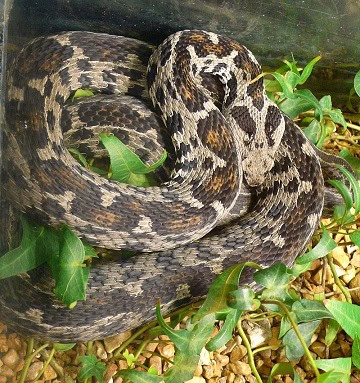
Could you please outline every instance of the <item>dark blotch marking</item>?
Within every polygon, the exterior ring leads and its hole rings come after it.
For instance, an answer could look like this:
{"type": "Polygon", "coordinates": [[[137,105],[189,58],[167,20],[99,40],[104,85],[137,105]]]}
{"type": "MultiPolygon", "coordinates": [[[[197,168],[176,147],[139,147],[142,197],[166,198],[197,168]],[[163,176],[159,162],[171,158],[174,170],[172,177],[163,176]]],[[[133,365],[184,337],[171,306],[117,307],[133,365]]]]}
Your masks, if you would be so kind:
{"type": "Polygon", "coordinates": [[[173,113],[173,115],[167,117],[166,124],[169,127],[171,127],[171,131],[176,132],[178,132],[182,134],[184,131],[184,127],[183,120],[180,114],[178,113],[173,113]]]}
{"type": "Polygon", "coordinates": [[[282,119],[282,115],[279,109],[272,105],[270,106],[269,106],[265,121],[265,128],[266,136],[269,146],[273,146],[274,144],[274,140],[272,136],[275,131],[280,124],[282,119]]]}
{"type": "Polygon", "coordinates": [[[264,104],[264,99],[263,88],[264,90],[263,83],[263,79],[260,79],[254,83],[250,84],[247,89],[247,94],[252,98],[253,104],[259,111],[263,108],[264,104]]]}
{"type": "Polygon", "coordinates": [[[241,129],[248,134],[249,140],[251,140],[254,136],[256,132],[256,124],[252,117],[251,116],[247,107],[243,106],[237,106],[232,109],[230,113],[231,115],[235,120],[241,129]]]}
{"type": "Polygon", "coordinates": [[[161,86],[159,86],[156,91],[156,98],[160,105],[163,106],[165,103],[165,95],[164,91],[161,86]]]}
{"type": "Polygon", "coordinates": [[[150,88],[154,82],[156,78],[157,74],[157,66],[156,64],[152,64],[148,70],[147,75],[147,80],[149,89],[150,88]]]}

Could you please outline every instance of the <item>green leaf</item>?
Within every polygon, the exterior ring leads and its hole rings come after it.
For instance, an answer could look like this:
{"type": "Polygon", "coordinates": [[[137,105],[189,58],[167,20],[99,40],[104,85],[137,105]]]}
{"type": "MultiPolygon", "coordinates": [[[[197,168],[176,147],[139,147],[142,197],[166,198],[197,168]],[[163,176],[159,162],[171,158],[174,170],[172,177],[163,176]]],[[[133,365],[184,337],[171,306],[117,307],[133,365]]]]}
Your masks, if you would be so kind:
{"type": "Polygon", "coordinates": [[[352,362],[359,370],[360,368],[360,334],[359,334],[355,336],[354,341],[352,347],[352,362]]]}
{"type": "Polygon", "coordinates": [[[346,160],[351,167],[355,174],[358,179],[360,179],[360,159],[354,156],[353,156],[351,152],[347,150],[341,150],[339,154],[345,160],[346,160]]]}
{"type": "Polygon", "coordinates": [[[305,83],[309,77],[312,71],[314,66],[321,58],[321,56],[317,56],[308,63],[305,67],[301,73],[300,78],[299,84],[301,85],[305,83]]]}
{"type": "Polygon", "coordinates": [[[99,135],[103,144],[109,153],[111,165],[111,178],[120,182],[127,183],[137,186],[143,186],[147,179],[143,175],[152,172],[164,162],[167,156],[165,149],[160,159],[150,166],[145,165],[137,155],[133,152],[115,136],[103,133],[99,135]]]}
{"type": "Polygon", "coordinates": [[[315,360],[315,363],[318,368],[324,371],[328,372],[332,370],[336,371],[337,373],[341,373],[341,378],[340,378],[342,383],[350,383],[351,363],[351,358],[337,358],[335,359],[321,359],[315,360]]]}
{"type": "Polygon", "coordinates": [[[360,98],[360,72],[359,70],[355,76],[354,81],[354,87],[355,91],[360,98]]]}
{"type": "Polygon", "coordinates": [[[205,316],[192,326],[192,330],[175,330],[166,323],[162,317],[159,304],[158,303],[156,310],[157,318],[161,327],[165,334],[169,336],[170,340],[174,343],[175,349],[174,365],[164,374],[165,382],[178,383],[182,383],[192,378],[196,369],[200,357],[200,353],[211,335],[215,321],[215,314],[213,313],[205,316]]]}
{"type": "Polygon", "coordinates": [[[317,380],[317,383],[337,383],[341,381],[342,378],[343,380],[344,375],[340,372],[333,370],[331,370],[323,374],[321,374],[317,380]]]}
{"type": "Polygon", "coordinates": [[[288,116],[292,119],[293,119],[303,112],[309,111],[313,107],[311,102],[308,101],[304,99],[299,98],[291,99],[288,98],[278,105],[281,110],[288,116]]]}
{"type": "Polygon", "coordinates": [[[227,343],[233,336],[233,331],[242,313],[241,310],[232,309],[227,315],[224,323],[221,329],[218,334],[211,339],[206,345],[206,349],[210,351],[214,351],[219,349],[227,343]]]}
{"type": "Polygon", "coordinates": [[[94,95],[94,92],[92,90],[88,89],[77,89],[75,92],[73,97],[72,100],[73,101],[78,98],[85,97],[90,97],[94,95]]]}
{"type": "Polygon", "coordinates": [[[278,73],[274,72],[270,74],[279,82],[279,83],[282,88],[285,97],[288,98],[294,98],[293,92],[293,88],[292,86],[283,75],[282,75],[278,73]]]}
{"type": "Polygon", "coordinates": [[[318,120],[322,122],[323,116],[323,114],[321,106],[318,100],[317,99],[310,90],[306,89],[300,89],[302,90],[297,90],[294,94],[297,98],[301,98],[305,101],[309,102],[318,114],[319,116],[318,120]]]}
{"type": "Polygon", "coordinates": [[[323,110],[331,110],[332,108],[332,103],[331,96],[329,95],[325,95],[327,96],[323,96],[319,101],[319,103],[323,110]]]}
{"type": "Polygon", "coordinates": [[[152,374],[145,373],[132,369],[129,369],[125,370],[121,370],[116,374],[122,377],[126,378],[130,380],[134,383],[159,383],[164,382],[164,378],[160,377],[161,376],[156,376],[152,374]]]}
{"type": "Polygon", "coordinates": [[[54,342],[53,347],[56,351],[59,351],[64,352],[69,350],[76,346],[76,343],[69,343],[63,344],[59,343],[55,343],[54,342]]]}
{"type": "Polygon", "coordinates": [[[349,235],[352,242],[356,245],[360,247],[360,230],[357,230],[355,231],[349,235]]]}
{"type": "Polygon", "coordinates": [[[136,362],[136,356],[135,358],[134,354],[130,353],[129,352],[127,348],[122,354],[126,361],[128,366],[129,366],[131,369],[135,360],[136,362]]]}
{"type": "Polygon", "coordinates": [[[340,327],[339,323],[335,320],[334,319],[330,319],[326,330],[325,340],[325,344],[328,346],[330,346],[332,344],[336,337],[340,327]]]}
{"type": "Polygon", "coordinates": [[[79,373],[79,379],[80,381],[84,381],[89,378],[92,377],[96,377],[99,383],[102,383],[103,379],[103,375],[106,369],[106,366],[102,363],[98,361],[95,355],[89,355],[87,356],[79,356],[78,359],[82,364],[82,366],[79,373]]]}
{"type": "Polygon", "coordinates": [[[329,116],[334,122],[340,124],[346,129],[347,127],[347,123],[343,116],[342,111],[339,109],[331,109],[333,110],[324,111],[324,114],[329,116]]]}
{"type": "Polygon", "coordinates": [[[254,273],[254,278],[255,282],[266,288],[261,294],[262,299],[277,299],[282,301],[286,299],[286,293],[288,284],[292,277],[287,271],[286,266],[282,263],[275,263],[275,264],[266,269],[260,270],[254,273]]]}
{"type": "Polygon", "coordinates": [[[307,138],[314,144],[317,144],[318,141],[321,133],[321,124],[318,120],[314,119],[313,119],[311,123],[306,127],[302,129],[307,138]]]}
{"type": "Polygon", "coordinates": [[[328,183],[334,187],[335,187],[342,197],[345,203],[346,210],[350,210],[353,204],[353,199],[352,194],[348,187],[342,182],[338,180],[327,180],[328,183]]]}
{"type": "Polygon", "coordinates": [[[352,173],[341,165],[337,165],[337,168],[341,170],[341,172],[345,175],[351,186],[353,192],[354,206],[355,210],[354,214],[357,215],[360,211],[360,186],[358,182],[352,173]]]}
{"type": "Polygon", "coordinates": [[[241,287],[238,289],[230,292],[227,301],[228,306],[234,309],[237,309],[245,311],[246,310],[254,310],[254,303],[257,307],[258,309],[260,302],[257,300],[254,301],[255,294],[254,292],[251,288],[245,287],[241,287]]]}
{"type": "MultiPolygon", "coordinates": [[[[279,340],[280,339],[292,328],[290,320],[289,320],[288,316],[283,316],[281,320],[280,329],[278,336],[279,340]]],[[[291,312],[289,314],[293,316],[291,312]]]]}
{"type": "Polygon", "coordinates": [[[292,312],[295,317],[297,322],[304,322],[315,321],[313,320],[328,318],[333,319],[333,316],[331,314],[322,303],[317,301],[304,299],[294,302],[292,308],[292,312]]]}
{"type": "MultiPolygon", "coordinates": [[[[283,343],[285,346],[286,356],[289,361],[294,361],[300,359],[304,354],[304,350],[294,330],[292,329],[287,332],[283,338],[283,343]]],[[[308,322],[299,324],[298,327],[303,338],[307,346],[309,346],[313,335],[320,324],[322,320],[315,320],[317,321],[308,322]]]]}
{"type": "Polygon", "coordinates": [[[15,249],[9,251],[0,258],[0,279],[9,277],[32,270],[33,269],[46,262],[49,256],[51,256],[50,251],[43,251],[41,245],[42,241],[47,239],[51,234],[51,229],[48,229],[43,226],[31,226],[24,217],[21,218],[22,228],[22,237],[20,245],[15,249]]]}
{"type": "Polygon", "coordinates": [[[337,246],[336,242],[332,239],[327,231],[323,225],[320,226],[322,226],[323,234],[318,244],[312,249],[308,252],[301,256],[296,259],[296,263],[299,264],[303,264],[323,257],[330,253],[333,249],[337,247],[337,246]]]}
{"type": "Polygon", "coordinates": [[[269,376],[267,380],[267,383],[271,383],[274,377],[278,375],[289,375],[294,377],[294,383],[301,383],[302,381],[299,376],[296,372],[293,366],[289,363],[282,362],[274,365],[269,376]]]}
{"type": "Polygon", "coordinates": [[[295,277],[297,277],[307,271],[311,267],[312,261],[309,262],[301,264],[295,263],[291,269],[290,270],[291,274],[295,277]]]}
{"type": "Polygon", "coordinates": [[[342,225],[353,222],[354,220],[354,214],[352,214],[352,212],[347,210],[345,204],[341,204],[334,207],[333,218],[338,224],[342,225]]]}
{"type": "Polygon", "coordinates": [[[326,304],[326,307],[331,313],[343,329],[350,337],[354,339],[358,335],[360,334],[360,307],[350,303],[346,302],[341,302],[333,300],[329,300],[326,304]]]}
{"type": "Polygon", "coordinates": [[[239,279],[244,268],[247,264],[244,263],[230,267],[224,271],[218,276],[216,278],[210,287],[208,293],[204,302],[198,311],[193,317],[193,321],[199,320],[202,317],[210,313],[214,313],[228,307],[227,303],[227,299],[230,292],[238,289],[239,285],[239,279]]]}
{"type": "Polygon", "coordinates": [[[84,246],[80,239],[70,230],[68,228],[64,228],[63,233],[63,242],[60,248],[60,252],[57,264],[56,266],[58,271],[56,275],[54,276],[56,281],[55,285],[54,294],[67,305],[71,305],[78,300],[86,300],[86,287],[89,274],[89,267],[85,267],[84,263],[85,253],[84,246]]]}

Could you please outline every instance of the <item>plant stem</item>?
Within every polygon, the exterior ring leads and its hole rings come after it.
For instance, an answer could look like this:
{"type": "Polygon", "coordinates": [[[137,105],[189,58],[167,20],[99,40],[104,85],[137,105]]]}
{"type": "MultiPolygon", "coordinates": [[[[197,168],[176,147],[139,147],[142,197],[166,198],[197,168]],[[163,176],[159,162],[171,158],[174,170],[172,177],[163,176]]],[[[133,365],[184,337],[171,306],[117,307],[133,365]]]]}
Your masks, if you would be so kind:
{"type": "Polygon", "coordinates": [[[263,304],[269,303],[270,304],[275,304],[279,306],[284,312],[289,320],[301,344],[310,363],[312,367],[317,378],[319,378],[320,374],[318,369],[312,356],[306,344],[304,339],[301,334],[296,322],[294,320],[289,311],[284,303],[279,301],[273,300],[267,300],[269,301],[264,301],[263,304]]]}
{"type": "Polygon", "coordinates": [[[53,357],[55,352],[55,348],[52,348],[50,354],[44,363],[43,367],[39,372],[35,379],[30,382],[32,383],[36,383],[40,378],[42,376],[46,369],[53,357]]]}
{"type": "Polygon", "coordinates": [[[26,357],[23,369],[22,370],[19,380],[19,383],[24,383],[25,381],[26,376],[32,360],[32,353],[34,346],[34,338],[30,338],[28,339],[27,348],[26,357]]]}
{"type": "Polygon", "coordinates": [[[253,354],[250,343],[241,325],[241,320],[239,320],[237,325],[237,329],[240,336],[247,350],[248,358],[248,362],[255,377],[258,383],[262,383],[262,380],[256,368],[253,354]]]}
{"type": "Polygon", "coordinates": [[[336,272],[332,257],[331,257],[329,253],[326,257],[327,257],[328,263],[333,275],[335,283],[339,288],[343,294],[347,302],[352,303],[351,295],[349,293],[343,285],[340,280],[336,272]]]}

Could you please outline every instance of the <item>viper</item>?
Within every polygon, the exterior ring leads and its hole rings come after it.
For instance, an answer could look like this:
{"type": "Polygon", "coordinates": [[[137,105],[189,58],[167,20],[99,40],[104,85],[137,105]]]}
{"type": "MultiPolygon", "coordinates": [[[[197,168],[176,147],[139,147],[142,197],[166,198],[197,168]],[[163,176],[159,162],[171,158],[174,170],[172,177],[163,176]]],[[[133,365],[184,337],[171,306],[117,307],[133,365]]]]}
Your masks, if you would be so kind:
{"type": "Polygon", "coordinates": [[[266,97],[260,65],[249,50],[231,39],[211,32],[186,30],[171,35],[156,49],[146,43],[126,37],[87,32],[65,32],[54,36],[37,38],[24,47],[10,68],[7,78],[6,121],[3,141],[3,188],[10,205],[38,221],[55,227],[65,224],[90,245],[115,251],[126,249],[138,253],[130,258],[112,257],[95,262],[91,270],[86,300],[70,311],[52,295],[52,282],[43,271],[1,281],[1,318],[11,323],[17,331],[47,340],[63,342],[101,338],[136,327],[154,318],[155,304],[159,298],[165,312],[204,296],[212,280],[228,266],[245,261],[254,261],[265,267],[281,261],[288,265],[303,251],[319,222],[324,202],[324,181],[321,167],[331,167],[342,160],[315,149],[297,125],[266,97]],[[101,151],[97,145],[100,133],[110,131],[117,135],[147,162],[151,163],[166,145],[172,170],[164,169],[160,187],[143,188],[119,183],[100,176],[81,166],[67,150],[71,146],[96,157],[101,151]],[[79,88],[92,90],[96,96],[71,103],[71,96],[79,88]]]}

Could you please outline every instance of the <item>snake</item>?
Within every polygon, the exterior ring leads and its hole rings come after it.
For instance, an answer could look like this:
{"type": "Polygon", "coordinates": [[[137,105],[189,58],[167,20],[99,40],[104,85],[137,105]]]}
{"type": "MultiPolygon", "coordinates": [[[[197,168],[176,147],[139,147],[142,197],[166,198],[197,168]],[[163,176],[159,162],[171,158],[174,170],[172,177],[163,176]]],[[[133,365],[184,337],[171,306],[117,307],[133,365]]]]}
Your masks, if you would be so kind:
{"type": "MultiPolygon", "coordinates": [[[[337,157],[320,151],[307,139],[299,127],[267,97],[260,65],[248,48],[225,36],[200,30],[187,30],[174,33],[157,47],[128,37],[81,31],[62,32],[56,35],[39,37],[27,44],[16,57],[7,74],[7,92],[3,138],[3,192],[11,207],[42,223],[57,227],[65,224],[86,242],[98,248],[111,250],[114,255],[94,261],[90,273],[86,301],[79,301],[72,311],[54,297],[52,279],[44,269],[2,280],[0,284],[0,318],[20,333],[55,342],[71,342],[102,338],[137,327],[154,319],[156,302],[160,300],[164,313],[204,297],[213,279],[229,266],[250,260],[266,267],[278,262],[290,265],[305,248],[319,222],[324,204],[324,180],[322,168],[343,162],[337,157]],[[159,171],[160,185],[146,188],[123,184],[99,175],[82,166],[68,151],[71,146],[91,155],[99,155],[99,134],[110,130],[147,163],[153,163],[166,146],[169,154],[165,167],[159,171]],[[94,97],[70,101],[76,89],[92,89],[94,97]],[[119,249],[135,252],[133,257],[119,256],[119,249]]],[[[245,272],[242,281],[247,284],[251,278],[251,270],[245,272]]]]}

